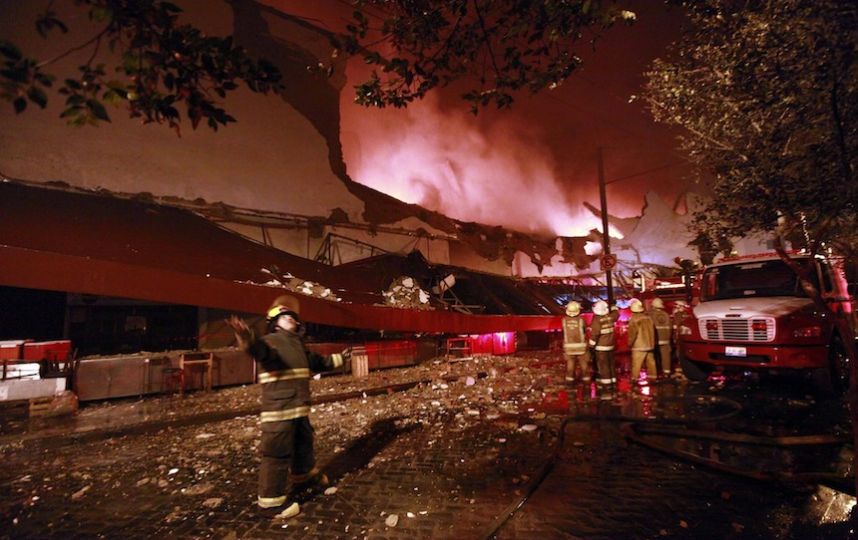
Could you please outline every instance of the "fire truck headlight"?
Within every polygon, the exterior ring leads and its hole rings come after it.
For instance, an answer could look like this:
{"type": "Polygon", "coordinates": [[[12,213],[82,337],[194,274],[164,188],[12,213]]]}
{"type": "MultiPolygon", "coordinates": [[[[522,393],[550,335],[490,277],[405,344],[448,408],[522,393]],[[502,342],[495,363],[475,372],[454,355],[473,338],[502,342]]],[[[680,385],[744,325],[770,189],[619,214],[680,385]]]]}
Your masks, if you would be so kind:
{"type": "Polygon", "coordinates": [[[794,337],[799,338],[817,338],[822,336],[822,327],[818,325],[796,328],[793,333],[794,337]]]}

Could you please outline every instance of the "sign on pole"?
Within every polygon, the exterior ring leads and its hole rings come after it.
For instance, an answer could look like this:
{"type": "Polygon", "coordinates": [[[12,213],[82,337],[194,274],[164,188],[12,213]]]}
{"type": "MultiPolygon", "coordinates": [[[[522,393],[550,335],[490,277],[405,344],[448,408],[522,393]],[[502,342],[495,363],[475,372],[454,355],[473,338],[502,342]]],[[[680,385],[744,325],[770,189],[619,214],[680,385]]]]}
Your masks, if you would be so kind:
{"type": "Polygon", "coordinates": [[[616,255],[612,254],[604,254],[600,259],[600,266],[602,270],[609,270],[613,269],[616,265],[617,259],[616,255]]]}

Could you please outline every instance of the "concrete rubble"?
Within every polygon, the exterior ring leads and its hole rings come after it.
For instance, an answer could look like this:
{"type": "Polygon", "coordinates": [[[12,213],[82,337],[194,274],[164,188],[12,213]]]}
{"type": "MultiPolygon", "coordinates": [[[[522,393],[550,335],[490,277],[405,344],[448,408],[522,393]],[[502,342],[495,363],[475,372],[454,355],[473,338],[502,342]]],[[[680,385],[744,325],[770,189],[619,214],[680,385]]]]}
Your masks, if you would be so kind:
{"type": "Polygon", "coordinates": [[[407,276],[400,276],[392,282],[388,289],[382,292],[384,299],[385,305],[405,309],[433,309],[429,301],[430,297],[429,293],[422,289],[414,278],[407,276]]]}

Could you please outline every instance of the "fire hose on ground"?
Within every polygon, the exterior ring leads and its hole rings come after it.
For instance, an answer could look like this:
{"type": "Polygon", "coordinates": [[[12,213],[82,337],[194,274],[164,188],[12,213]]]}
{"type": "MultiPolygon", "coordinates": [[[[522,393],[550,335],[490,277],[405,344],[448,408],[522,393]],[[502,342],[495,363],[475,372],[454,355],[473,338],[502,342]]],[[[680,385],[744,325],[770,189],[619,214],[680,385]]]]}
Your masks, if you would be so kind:
{"type": "MultiPolygon", "coordinates": [[[[697,438],[739,444],[784,447],[843,444],[845,439],[829,435],[766,437],[718,431],[693,430],[682,427],[701,423],[699,419],[643,419],[639,417],[623,416],[607,417],[589,414],[564,417],[559,427],[554,449],[525,488],[523,494],[504,509],[495,521],[491,523],[480,537],[489,540],[496,539],[502,529],[529,500],[553,470],[564,446],[567,425],[571,422],[621,422],[620,431],[628,439],[643,446],[659,451],[667,455],[712,468],[721,472],[765,482],[774,482],[786,485],[817,483],[854,495],[854,484],[852,480],[832,473],[814,472],[789,474],[765,473],[758,471],[745,471],[735,467],[698,457],[691,453],[674,450],[665,445],[657,445],[643,438],[642,433],[679,438],[697,438]]],[[[731,399],[720,397],[714,399],[733,408],[729,412],[708,418],[703,422],[718,422],[734,416],[741,411],[743,405],[731,399]]]]}

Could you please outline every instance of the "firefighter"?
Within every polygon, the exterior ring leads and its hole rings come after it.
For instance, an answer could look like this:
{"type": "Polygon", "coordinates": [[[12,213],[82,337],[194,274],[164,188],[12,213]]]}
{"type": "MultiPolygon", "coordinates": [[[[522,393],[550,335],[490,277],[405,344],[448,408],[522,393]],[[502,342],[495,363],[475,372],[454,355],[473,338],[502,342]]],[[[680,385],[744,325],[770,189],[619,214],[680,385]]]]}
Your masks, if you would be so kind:
{"type": "Polygon", "coordinates": [[[226,322],[234,329],[239,346],[256,360],[258,371],[258,381],[261,385],[261,459],[257,505],[265,513],[282,510],[276,517],[286,519],[300,514],[298,502],[287,502],[287,480],[291,468],[293,483],[297,485],[313,482],[323,485],[327,483],[327,479],[316,466],[313,446],[314,432],[309,420],[310,404],[310,373],[340,368],[343,364],[343,354],[335,354],[325,357],[309,352],[302,341],[303,327],[299,314],[299,301],[291,296],[279,296],[267,311],[267,334],[258,338],[243,320],[233,316],[226,322]]]}
{"type": "Polygon", "coordinates": [[[590,346],[594,348],[598,374],[597,382],[600,386],[605,387],[616,383],[614,356],[615,341],[614,324],[618,318],[618,311],[611,312],[606,301],[600,300],[594,304],[593,309],[594,316],[591,325],[591,333],[589,341],[590,346]]]}
{"type": "Polygon", "coordinates": [[[585,383],[590,382],[590,370],[591,358],[589,353],[586,332],[586,321],[580,316],[580,303],[571,300],[566,307],[566,315],[563,320],[563,350],[566,361],[566,382],[576,382],[576,366],[580,369],[580,379],[585,383]]]}
{"type": "Polygon", "coordinates": [[[632,312],[628,327],[628,342],[631,355],[631,381],[632,385],[638,384],[641,366],[645,363],[648,381],[652,382],[656,379],[657,373],[654,355],[654,350],[656,345],[655,326],[651,318],[644,313],[644,305],[640,300],[633,298],[629,305],[632,312]]]}
{"type": "Polygon", "coordinates": [[[665,377],[669,377],[671,372],[672,346],[671,348],[672,328],[672,323],[670,315],[665,311],[663,299],[655,298],[652,302],[649,316],[654,323],[657,340],[657,351],[656,360],[660,365],[662,373],[665,377]]]}
{"type": "Polygon", "coordinates": [[[673,351],[676,356],[676,368],[673,377],[682,380],[686,378],[682,370],[682,365],[679,359],[679,340],[681,333],[681,328],[688,317],[688,305],[685,301],[679,300],[674,303],[674,308],[671,316],[672,326],[672,339],[673,351]]]}

